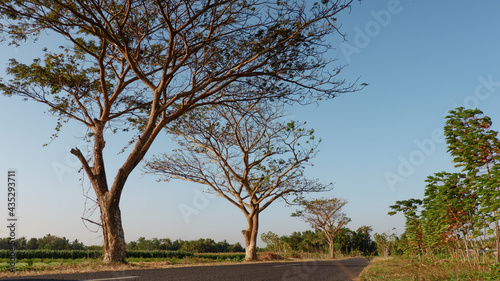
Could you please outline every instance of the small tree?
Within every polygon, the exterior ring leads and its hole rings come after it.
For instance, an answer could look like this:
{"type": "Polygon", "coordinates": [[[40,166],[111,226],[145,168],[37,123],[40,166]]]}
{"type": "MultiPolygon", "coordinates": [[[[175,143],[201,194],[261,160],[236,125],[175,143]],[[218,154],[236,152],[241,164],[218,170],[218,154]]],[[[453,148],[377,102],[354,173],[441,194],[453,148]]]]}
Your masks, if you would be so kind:
{"type": "Polygon", "coordinates": [[[328,244],[330,249],[330,258],[335,259],[335,251],[334,246],[335,238],[339,232],[350,220],[341,210],[347,204],[346,200],[335,198],[330,199],[316,199],[311,201],[302,199],[297,201],[299,206],[303,207],[303,210],[297,211],[291,215],[300,218],[311,225],[314,229],[320,232],[325,240],[328,244]]]}
{"type": "Polygon", "coordinates": [[[500,164],[500,141],[498,138],[498,132],[491,129],[492,123],[491,118],[483,115],[483,112],[478,109],[467,109],[459,107],[454,110],[451,110],[446,118],[446,124],[444,128],[448,150],[453,157],[457,167],[462,167],[468,178],[470,191],[466,192],[475,196],[470,199],[481,202],[480,211],[484,214],[488,214],[487,218],[489,222],[493,224],[496,246],[496,260],[500,263],[500,226],[499,221],[500,217],[498,212],[500,208],[500,180],[498,172],[500,164]]]}
{"type": "Polygon", "coordinates": [[[267,244],[266,250],[275,251],[280,252],[280,237],[276,234],[271,231],[266,232],[268,233],[262,233],[261,236],[262,241],[267,244]]]}
{"type": "Polygon", "coordinates": [[[423,201],[419,199],[412,199],[396,201],[395,205],[390,206],[391,211],[387,213],[392,216],[398,213],[403,213],[406,219],[405,226],[405,234],[406,246],[410,254],[415,254],[420,258],[423,252],[424,247],[423,242],[422,221],[420,215],[419,209],[423,203],[423,201]]]}
{"type": "Polygon", "coordinates": [[[260,213],[276,200],[285,199],[291,195],[299,196],[306,192],[315,192],[327,190],[329,186],[313,180],[306,179],[303,175],[306,163],[315,156],[318,143],[315,139],[312,130],[307,130],[296,122],[282,122],[284,114],[281,108],[258,102],[253,102],[227,106],[219,106],[208,110],[198,111],[185,118],[180,118],[176,126],[166,128],[170,133],[174,134],[181,148],[170,155],[165,154],[147,162],[146,170],[151,173],[157,173],[167,180],[174,178],[200,183],[208,186],[216,193],[230,202],[242,211],[247,221],[247,228],[242,231],[245,240],[246,260],[257,260],[256,245],[260,213]]]}
{"type": "Polygon", "coordinates": [[[388,257],[390,253],[390,250],[392,242],[391,239],[393,238],[385,233],[380,234],[375,232],[374,237],[377,245],[377,249],[379,256],[388,257]]]}

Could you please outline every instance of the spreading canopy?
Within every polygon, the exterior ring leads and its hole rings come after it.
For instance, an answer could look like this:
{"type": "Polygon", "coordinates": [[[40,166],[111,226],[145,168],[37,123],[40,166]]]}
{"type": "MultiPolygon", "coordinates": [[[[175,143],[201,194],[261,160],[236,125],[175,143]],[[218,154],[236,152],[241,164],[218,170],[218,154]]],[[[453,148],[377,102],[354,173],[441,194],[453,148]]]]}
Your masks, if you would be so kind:
{"type": "Polygon", "coordinates": [[[159,133],[170,123],[190,111],[201,107],[262,99],[295,102],[312,102],[322,98],[330,98],[340,93],[356,90],[354,86],[336,78],[342,66],[332,66],[326,56],[329,47],[325,42],[326,36],[337,31],[336,14],[349,7],[352,0],[324,1],[320,2],[241,0],[28,0],[0,0],[0,33],[13,44],[21,44],[27,39],[48,36],[54,41],[61,42],[61,48],[46,50],[43,58],[35,59],[32,63],[11,59],[7,69],[8,79],[0,80],[0,91],[7,95],[16,95],[45,104],[59,119],[56,131],[67,121],[74,120],[88,128],[87,140],[93,141],[92,151],[87,158],[77,147],[70,151],[80,160],[98,199],[103,229],[105,260],[123,262],[125,258],[125,243],[119,206],[122,191],[129,175],[144,157],[159,133]],[[114,132],[136,129],[134,138],[130,139],[128,155],[110,181],[107,177],[103,152],[106,145],[105,134],[110,129],[114,132]]]}
{"type": "Polygon", "coordinates": [[[282,109],[273,105],[256,102],[227,106],[222,106],[196,111],[179,119],[167,129],[175,138],[180,147],[173,152],[160,155],[147,162],[146,168],[148,172],[160,175],[164,180],[179,179],[200,183],[208,186],[218,194],[248,213],[256,206],[256,211],[261,212],[274,201],[292,195],[299,196],[303,193],[329,190],[329,185],[323,184],[314,179],[309,179],[304,176],[304,170],[316,153],[319,141],[314,138],[314,130],[305,129],[302,124],[295,121],[285,121],[282,109]]]}

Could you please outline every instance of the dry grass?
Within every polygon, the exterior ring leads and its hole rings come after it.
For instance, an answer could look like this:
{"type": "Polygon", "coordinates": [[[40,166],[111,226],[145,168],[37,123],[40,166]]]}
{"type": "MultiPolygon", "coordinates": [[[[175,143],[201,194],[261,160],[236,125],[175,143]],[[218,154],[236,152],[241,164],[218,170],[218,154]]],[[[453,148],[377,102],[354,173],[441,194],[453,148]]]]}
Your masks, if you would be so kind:
{"type": "Polygon", "coordinates": [[[433,262],[428,262],[402,258],[401,257],[387,258],[376,257],[370,264],[361,274],[358,279],[363,281],[394,280],[440,280],[499,280],[497,276],[485,267],[481,268],[472,268],[462,263],[455,262],[448,260],[441,260],[433,262]]]}

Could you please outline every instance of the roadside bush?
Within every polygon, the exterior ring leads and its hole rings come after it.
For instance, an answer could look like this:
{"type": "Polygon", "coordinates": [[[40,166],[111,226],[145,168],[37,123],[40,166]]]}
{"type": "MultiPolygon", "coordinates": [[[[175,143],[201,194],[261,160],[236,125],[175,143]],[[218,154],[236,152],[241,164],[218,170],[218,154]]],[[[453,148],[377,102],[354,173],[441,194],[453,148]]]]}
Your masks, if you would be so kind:
{"type": "Polygon", "coordinates": [[[231,253],[226,254],[216,253],[203,253],[201,254],[194,254],[194,257],[210,259],[214,260],[218,260],[237,261],[241,261],[245,258],[245,254],[231,253]]]}
{"type": "Polygon", "coordinates": [[[188,252],[184,251],[168,251],[157,250],[153,251],[127,251],[126,254],[127,258],[177,258],[181,259],[185,257],[193,257],[193,253],[188,252]]]}

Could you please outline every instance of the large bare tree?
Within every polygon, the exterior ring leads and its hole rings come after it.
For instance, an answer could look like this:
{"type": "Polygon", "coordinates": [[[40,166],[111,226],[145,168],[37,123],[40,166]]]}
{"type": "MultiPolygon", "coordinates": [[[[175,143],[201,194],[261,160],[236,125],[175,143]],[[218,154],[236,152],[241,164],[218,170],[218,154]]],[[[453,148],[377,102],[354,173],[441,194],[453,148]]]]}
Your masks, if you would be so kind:
{"type": "Polygon", "coordinates": [[[27,39],[48,36],[54,41],[60,41],[63,47],[45,51],[45,56],[30,63],[12,59],[7,69],[10,78],[1,80],[0,90],[6,95],[16,95],[45,104],[52,113],[59,116],[57,131],[71,119],[89,128],[87,138],[94,145],[87,158],[77,147],[70,151],[79,159],[96,195],[99,206],[104,242],[104,261],[125,262],[125,241],[119,204],[127,178],[146,154],[159,132],[169,123],[195,108],[209,105],[264,98],[285,101],[310,101],[320,98],[331,98],[337,94],[354,90],[354,86],[336,78],[342,67],[331,65],[324,55],[330,48],[325,41],[327,34],[338,33],[337,14],[348,7],[352,0],[311,2],[291,1],[167,0],[5,0],[0,2],[0,29],[4,38],[9,37],[12,43],[21,44],[27,39]],[[136,133],[129,143],[128,156],[114,175],[107,176],[103,149],[113,145],[105,141],[108,132],[120,133],[134,128],[136,133]],[[223,90],[229,85],[241,89],[238,95],[227,96],[223,90]]]}
{"type": "Polygon", "coordinates": [[[147,171],[161,175],[165,180],[180,179],[207,185],[217,194],[227,200],[242,211],[247,221],[247,228],[242,231],[245,240],[246,260],[257,260],[256,245],[260,213],[278,199],[286,199],[290,196],[300,196],[304,193],[329,190],[330,185],[320,183],[316,180],[307,179],[304,175],[304,169],[316,152],[319,141],[314,140],[313,130],[304,130],[303,125],[294,121],[284,122],[282,109],[270,104],[254,102],[227,106],[220,106],[205,110],[177,119],[176,126],[169,126],[168,131],[173,134],[181,147],[170,154],[165,154],[156,157],[145,166],[147,171]]]}
{"type": "Polygon", "coordinates": [[[300,218],[311,225],[316,231],[320,232],[324,240],[328,243],[330,250],[330,258],[335,259],[335,251],[334,246],[335,238],[344,225],[351,221],[341,209],[347,204],[347,200],[336,198],[326,198],[324,199],[317,199],[311,200],[299,199],[296,203],[304,209],[299,210],[291,215],[300,218]]]}

